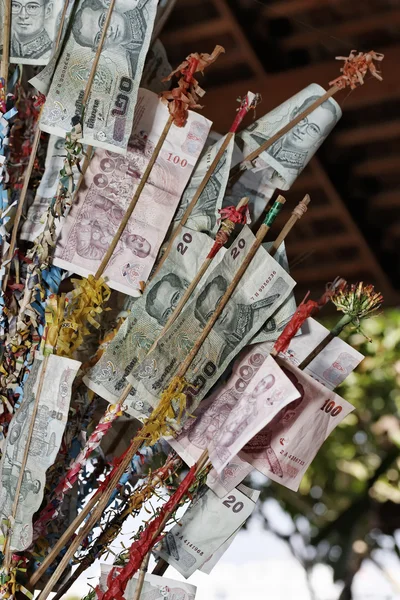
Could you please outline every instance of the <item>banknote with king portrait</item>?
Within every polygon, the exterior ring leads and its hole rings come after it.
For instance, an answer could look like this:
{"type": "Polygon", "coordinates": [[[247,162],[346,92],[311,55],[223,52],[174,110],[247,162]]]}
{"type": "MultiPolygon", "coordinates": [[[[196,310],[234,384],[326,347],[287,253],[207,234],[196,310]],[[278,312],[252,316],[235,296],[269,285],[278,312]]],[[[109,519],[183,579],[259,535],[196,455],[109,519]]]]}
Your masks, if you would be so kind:
{"type": "MultiPolygon", "coordinates": [[[[77,198],[65,221],[57,242],[54,264],[84,276],[95,273],[117,231],[147,165],[167,118],[168,110],[155,94],[147,90],[140,89],[128,154],[124,157],[101,149],[96,150],[88,168],[77,198]]],[[[111,288],[136,296],[141,294],[141,282],[146,282],[186,184],[196,163],[205,142],[211,123],[199,114],[190,111],[184,128],[172,128],[155,163],[150,177],[143,190],[104,273],[111,288]]]]}

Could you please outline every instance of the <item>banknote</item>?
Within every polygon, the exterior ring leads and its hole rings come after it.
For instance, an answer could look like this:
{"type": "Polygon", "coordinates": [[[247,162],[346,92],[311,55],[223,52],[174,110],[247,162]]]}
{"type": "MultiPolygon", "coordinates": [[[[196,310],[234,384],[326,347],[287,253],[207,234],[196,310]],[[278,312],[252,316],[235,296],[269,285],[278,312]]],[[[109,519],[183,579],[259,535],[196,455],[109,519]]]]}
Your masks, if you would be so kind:
{"type": "MultiPolygon", "coordinates": [[[[296,310],[297,306],[294,294],[292,292],[282,305],[277,310],[263,325],[249,343],[252,344],[263,342],[269,342],[272,348],[273,342],[275,342],[296,310]]],[[[286,252],[285,244],[283,242],[278,249],[274,256],[275,260],[289,273],[289,265],[286,252]]],[[[268,243],[263,245],[266,250],[270,249],[272,243],[268,243]]]]}
{"type": "Polygon", "coordinates": [[[206,487],[195,502],[187,510],[180,521],[169,531],[155,550],[156,555],[163,559],[180,572],[185,578],[189,577],[207,561],[244,523],[253,511],[259,494],[245,486],[241,485],[223,498],[219,498],[214,492],[206,487]]]}
{"type": "MultiPolygon", "coordinates": [[[[254,257],[224,309],[188,369],[185,376],[190,385],[185,390],[187,401],[187,411],[192,412],[235,356],[261,326],[287,298],[296,283],[261,246],[254,257]]],[[[136,397],[147,402],[154,407],[158,404],[160,394],[172,378],[200,335],[245,257],[255,238],[250,229],[245,226],[219,264],[213,268],[193,298],[165,334],[155,349],[127,378],[136,392],[136,397]]],[[[148,310],[154,312],[157,308],[157,294],[153,286],[153,293],[148,296],[148,310]]]]}
{"type": "MultiPolygon", "coordinates": [[[[258,157],[255,161],[255,170],[264,170],[269,180],[269,185],[284,190],[289,189],[341,117],[342,111],[336,101],[330,98],[301,121],[258,157]]],[[[245,157],[270,138],[326,92],[319,84],[311,84],[240,132],[237,136],[236,140],[245,157]]]]}
{"type": "MultiPolygon", "coordinates": [[[[210,574],[212,570],[216,565],[231,545],[242,527],[239,527],[220,547],[199,569],[201,571],[207,574],[210,574]]],[[[246,486],[242,485],[238,487],[242,492],[249,496],[252,500],[256,502],[260,494],[260,492],[256,490],[252,490],[246,486]]],[[[220,497],[226,496],[226,491],[225,494],[221,494],[220,497]]],[[[238,486],[234,486],[230,489],[232,489],[238,486]]]]}
{"type": "Polygon", "coordinates": [[[300,395],[297,389],[276,363],[272,357],[267,357],[258,371],[252,378],[246,390],[239,399],[235,399],[235,380],[232,386],[222,392],[215,404],[225,402],[225,418],[218,419],[221,409],[221,404],[216,410],[215,421],[219,423],[214,434],[207,444],[210,459],[216,471],[220,474],[228,462],[234,458],[241,448],[275,417],[277,413],[291,402],[297,399],[300,395]],[[230,400],[230,410],[226,410],[230,400]]]}
{"type": "MultiPolygon", "coordinates": [[[[181,298],[185,290],[196,274],[213,244],[213,239],[203,233],[192,231],[184,227],[175,242],[162,268],[147,286],[143,295],[135,301],[128,316],[98,362],[87,374],[84,379],[85,384],[93,391],[112,404],[116,402],[127,383],[126,377],[139,362],[143,360],[153,343],[162,330],[169,316],[181,298]]],[[[127,401],[132,415],[138,417],[150,412],[153,408],[131,393],[127,401]]],[[[218,255],[224,256],[222,249],[218,255]]]]}
{"type": "MultiPolygon", "coordinates": [[[[95,273],[102,259],[115,235],[134,194],[168,117],[168,108],[149,90],[140,89],[133,128],[127,155],[122,156],[103,149],[97,149],[90,163],[77,197],[64,223],[56,246],[54,264],[83,276],[95,273]]],[[[190,111],[185,128],[173,127],[152,170],[151,177],[144,187],[137,204],[104,273],[110,287],[130,295],[141,295],[141,282],[146,282],[181,196],[204,144],[211,123],[199,114],[190,111]]]]}
{"type": "MultiPolygon", "coordinates": [[[[236,205],[241,198],[245,196],[249,197],[249,204],[253,221],[258,220],[268,204],[274,193],[275,189],[269,180],[270,171],[268,168],[265,170],[260,170],[256,172],[252,170],[244,171],[239,180],[232,185],[228,185],[222,206],[236,205]]],[[[243,160],[244,156],[235,142],[232,157],[232,166],[234,166],[243,160]]]]}
{"type": "MultiPolygon", "coordinates": [[[[14,0],[12,4],[11,25],[10,58],[11,63],[38,65],[46,65],[49,61],[54,43],[57,37],[64,0],[38,0],[32,1],[14,0]]],[[[1,21],[4,22],[4,0],[0,4],[0,11],[1,21]]],[[[0,45],[3,46],[4,28],[0,28],[0,45]]]]}
{"type": "MultiPolygon", "coordinates": [[[[203,231],[211,234],[217,232],[219,215],[218,210],[221,208],[231,166],[232,153],[234,143],[232,138],[218,164],[211,176],[199,198],[186,224],[186,226],[197,231],[203,231]]],[[[178,224],[204,177],[226,137],[225,136],[207,148],[195,169],[184,193],[174,218],[174,223],[178,224]]],[[[239,203],[240,197],[235,204],[239,203]]]]}
{"type": "MultiPolygon", "coordinates": [[[[188,583],[167,578],[147,573],[145,576],[143,587],[140,596],[140,600],[194,600],[196,593],[196,586],[188,583]]],[[[104,592],[108,589],[107,579],[113,566],[105,563],[101,563],[100,586],[100,590],[104,592]]],[[[137,583],[137,575],[129,580],[124,595],[125,600],[134,600],[137,583]]]]}
{"type": "Polygon", "coordinates": [[[282,406],[299,397],[298,392],[285,376],[281,393],[274,395],[275,381],[281,380],[282,372],[267,352],[260,352],[255,346],[251,346],[234,364],[231,376],[224,384],[217,385],[209,397],[200,404],[194,415],[195,419],[188,419],[181,432],[174,438],[167,438],[168,443],[190,467],[199,459],[204,449],[208,448],[214,468],[208,476],[207,485],[220,496],[228,492],[239,483],[251,472],[252,468],[235,454],[253,437],[252,428],[259,430],[268,422],[273,419],[282,406]],[[229,443],[227,448],[217,442],[222,438],[229,443]],[[261,409],[257,410],[259,404],[261,409]]]}
{"type": "MultiPolygon", "coordinates": [[[[47,151],[45,165],[45,170],[35,195],[33,202],[27,212],[26,219],[22,227],[20,237],[24,240],[33,242],[44,230],[44,219],[48,208],[53,198],[57,192],[59,180],[59,173],[64,164],[65,150],[65,139],[54,136],[50,136],[47,151]]],[[[76,184],[79,177],[79,172],[76,168],[74,171],[74,180],[76,184]]],[[[62,223],[57,219],[56,225],[60,231],[62,223]]]]}
{"type": "MultiPolygon", "coordinates": [[[[152,34],[157,5],[157,0],[116,0],[89,97],[85,105],[83,121],[83,142],[98,147],[125,154],[132,128],[137,95],[145,60],[152,34]]],[[[71,128],[71,120],[76,116],[82,118],[84,90],[95,58],[107,12],[106,3],[99,0],[78,0],[79,4],[70,33],[55,70],[39,125],[42,130],[63,137],[71,128]]]]}
{"type": "Polygon", "coordinates": [[[248,443],[240,452],[240,456],[255,468],[271,479],[296,492],[303,476],[321,446],[330,434],[354,408],[350,403],[322,385],[307,374],[288,362],[278,359],[283,370],[300,392],[300,398],[283,408],[273,420],[253,438],[248,443]]]}
{"type": "MultiPolygon", "coordinates": [[[[330,342],[306,368],[306,372],[312,377],[327,387],[332,390],[343,382],[346,378],[360,363],[364,359],[363,355],[338,337],[336,337],[330,342]]],[[[302,328],[302,334],[294,338],[291,342],[288,349],[281,356],[295,365],[297,365],[327,336],[329,332],[326,328],[313,318],[308,318],[302,328]]]]}
{"type": "Polygon", "coordinates": [[[153,92],[158,94],[170,87],[170,82],[161,81],[173,71],[167,57],[166,51],[161,41],[158,38],[150,47],[147,55],[143,71],[140,87],[151,90],[153,92]]]}
{"type": "MultiPolygon", "coordinates": [[[[81,363],[67,358],[51,355],[47,367],[29,449],[29,453],[22,481],[11,541],[11,550],[24,551],[32,542],[32,517],[40,506],[44,492],[46,470],[53,464],[60,446],[67,420],[71,394],[71,386],[81,363]]],[[[0,519],[7,519],[11,514],[27,439],[39,379],[43,364],[37,357],[25,386],[24,402],[11,421],[3,455],[0,464],[1,489],[0,494],[0,519]]]]}

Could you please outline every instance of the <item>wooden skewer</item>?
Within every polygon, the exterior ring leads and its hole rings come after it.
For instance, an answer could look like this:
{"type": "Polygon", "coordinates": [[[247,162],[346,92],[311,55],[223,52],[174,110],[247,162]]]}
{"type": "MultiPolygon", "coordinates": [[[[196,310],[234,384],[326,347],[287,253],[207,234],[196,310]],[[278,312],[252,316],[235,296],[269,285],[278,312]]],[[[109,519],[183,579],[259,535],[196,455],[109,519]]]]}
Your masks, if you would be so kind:
{"type": "Polygon", "coordinates": [[[274,203],[268,213],[264,221],[257,231],[255,239],[238,270],[236,272],[230,284],[229,284],[216,309],[206,324],[201,334],[176,374],[177,377],[184,377],[193,360],[222,312],[227,303],[236,289],[240,281],[255,255],[277,215],[286,201],[284,197],[280,195],[274,203]]]}
{"type": "Polygon", "coordinates": [[[138,580],[136,586],[135,592],[133,598],[133,600],[139,600],[140,598],[145,578],[148,568],[148,566],[151,554],[151,550],[150,552],[148,552],[143,560],[139,573],[138,580]]]}
{"type": "MultiPolygon", "coordinates": [[[[14,500],[11,512],[11,528],[16,516],[19,503],[19,497],[29,453],[30,445],[32,437],[39,404],[47,367],[49,360],[49,356],[45,356],[43,362],[37,389],[27,438],[25,444],[25,448],[22,460],[16,487],[14,500]]],[[[11,536],[7,535],[5,543],[4,554],[4,567],[6,571],[10,568],[12,555],[11,548],[11,536]]],[[[28,403],[29,399],[26,400],[28,403]]]]}
{"type": "MultiPolygon", "coordinates": [[[[38,581],[93,508],[92,515],[88,518],[85,524],[70,544],[65,555],[52,575],[40,596],[40,600],[45,600],[58,580],[84,538],[88,535],[99,519],[106,506],[115,486],[139,448],[143,440],[139,438],[133,440],[131,445],[106,488],[102,493],[100,497],[95,493],[77,517],[70,525],[52,549],[41,565],[30,579],[29,585],[33,586],[38,581]]],[[[260,227],[255,241],[246,257],[220,302],[218,308],[208,322],[205,329],[189,355],[190,361],[186,359],[177,375],[182,377],[186,372],[192,360],[210,331],[246,269],[285,201],[282,195],[277,200],[269,211],[264,223],[260,227]]],[[[132,389],[132,384],[127,384],[119,400],[122,405],[132,389]]]]}
{"type": "MultiPolygon", "coordinates": [[[[241,105],[230,129],[220,147],[210,166],[206,172],[201,182],[175,230],[172,234],[166,249],[157,267],[153,273],[152,278],[158,273],[170,252],[177,237],[181,232],[183,227],[186,223],[211,177],[218,166],[219,162],[234,136],[244,117],[250,109],[255,107],[259,101],[261,95],[255,94],[253,99],[243,104],[243,99],[241,105]]],[[[251,92],[247,94],[244,100],[248,99],[251,92]]]]}
{"type": "MultiPolygon", "coordinates": [[[[293,211],[291,216],[282,229],[275,241],[269,249],[268,252],[271,256],[274,256],[282,243],[290,232],[293,227],[305,213],[310,202],[310,197],[307,193],[304,198],[300,202],[293,211]]],[[[165,573],[169,565],[168,562],[163,559],[159,559],[156,564],[152,572],[154,574],[161,576],[165,573]]],[[[207,453],[208,458],[208,452],[206,449],[203,453],[207,453]]]]}
{"type": "Polygon", "coordinates": [[[90,95],[91,89],[100,58],[103,47],[104,42],[106,38],[108,28],[111,18],[112,14],[115,4],[115,0],[111,0],[108,8],[105,21],[103,27],[102,32],[96,52],[89,77],[86,85],[84,95],[82,101],[83,108],[84,108],[90,95]]]}
{"type": "Polygon", "coordinates": [[[63,29],[69,4],[69,0],[64,2],[63,10],[61,15],[60,24],[58,29],[56,41],[55,40],[54,52],[56,52],[59,47],[61,41],[63,29]]]}
{"type": "Polygon", "coordinates": [[[161,268],[170,252],[177,237],[181,232],[183,227],[188,220],[199,198],[206,186],[228,146],[231,139],[235,136],[234,132],[229,132],[226,137],[200,184],[175,230],[172,234],[166,249],[153,274],[152,278],[154,278],[161,268]]]}
{"type": "Polygon", "coordinates": [[[284,126],[270,138],[267,140],[247,156],[237,165],[231,169],[229,183],[230,187],[236,182],[247,168],[246,163],[251,162],[270,147],[278,140],[321,105],[339,91],[340,87],[333,86],[326,91],[326,92],[292,120],[284,126]]]}
{"type": "Polygon", "coordinates": [[[3,27],[3,52],[1,64],[1,76],[4,80],[4,93],[5,99],[7,95],[8,75],[9,63],[10,49],[11,27],[11,14],[12,0],[4,0],[4,7],[5,9],[3,27]]]}
{"type": "Polygon", "coordinates": [[[156,161],[173,122],[173,117],[169,116],[161,135],[153,152],[149,162],[144,172],[136,191],[122,220],[115,235],[94,276],[96,280],[102,276],[124,230],[129,220],[142,192],[145,185],[150,175],[152,169],[156,161]]]}
{"type": "MultiPolygon", "coordinates": [[[[159,341],[181,313],[183,309],[189,300],[193,292],[214,260],[214,257],[206,257],[198,272],[186,290],[184,294],[163,328],[160,334],[151,347],[148,353],[149,355],[155,348],[159,341]]],[[[229,230],[234,225],[229,219],[225,219],[221,224],[221,227],[224,227],[229,230]]],[[[237,209],[247,205],[249,201],[249,197],[244,197],[238,202],[237,209]]]]}
{"type": "MultiPolygon", "coordinates": [[[[25,173],[23,187],[18,202],[17,209],[13,226],[10,244],[7,254],[7,260],[11,261],[15,251],[18,229],[22,214],[30,180],[34,165],[39,144],[41,132],[38,122],[37,122],[35,134],[33,142],[32,149],[27,168],[25,173]]],[[[5,272],[3,282],[3,290],[5,293],[9,277],[9,263],[8,268],[5,265],[5,272]]],[[[40,118],[40,114],[38,118],[40,118]]]]}

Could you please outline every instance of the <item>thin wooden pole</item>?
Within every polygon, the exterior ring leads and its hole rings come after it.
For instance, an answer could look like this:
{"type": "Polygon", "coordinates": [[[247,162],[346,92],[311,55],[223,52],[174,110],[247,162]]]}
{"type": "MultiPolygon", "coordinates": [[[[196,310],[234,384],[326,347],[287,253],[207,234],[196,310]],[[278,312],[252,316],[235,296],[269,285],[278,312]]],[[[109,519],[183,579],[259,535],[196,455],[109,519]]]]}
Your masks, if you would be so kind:
{"type": "Polygon", "coordinates": [[[204,190],[229,144],[235,133],[233,132],[229,132],[216,155],[209,168],[206,172],[201,182],[175,230],[171,236],[166,249],[157,267],[153,273],[152,277],[153,279],[162,267],[171,250],[176,239],[181,232],[183,227],[188,220],[200,196],[204,190]]]}
{"type": "Polygon", "coordinates": [[[115,0],[111,0],[108,8],[100,39],[92,65],[88,80],[86,84],[84,95],[82,101],[83,108],[86,105],[91,89],[100,58],[104,42],[106,38],[107,31],[115,4],[115,0]]]}
{"type": "Polygon", "coordinates": [[[54,52],[56,52],[59,47],[61,41],[63,29],[69,4],[68,0],[64,2],[63,10],[61,16],[60,22],[55,43],[54,52]]]}
{"type": "MultiPolygon", "coordinates": [[[[159,341],[181,313],[183,309],[189,300],[193,292],[200,282],[212,263],[215,256],[211,257],[206,257],[199,270],[190,284],[176,307],[164,326],[160,334],[153,344],[148,353],[149,355],[155,348],[159,341]]],[[[226,228],[224,229],[233,231],[234,225],[230,219],[225,219],[221,224],[221,228],[226,228]]],[[[236,209],[239,209],[247,205],[249,201],[249,197],[244,197],[239,202],[236,209]]]]}
{"type": "Polygon", "coordinates": [[[306,194],[292,212],[291,216],[285,224],[280,233],[273,243],[269,251],[270,256],[274,256],[277,251],[282,243],[290,232],[293,227],[298,221],[305,213],[311,200],[309,194],[306,194]]]}
{"type": "Polygon", "coordinates": [[[3,27],[3,52],[1,64],[1,76],[4,81],[4,95],[6,99],[7,94],[8,76],[9,62],[10,50],[11,28],[11,14],[12,0],[4,0],[4,7],[5,9],[3,27]]]}
{"type": "MultiPolygon", "coordinates": [[[[27,438],[25,442],[25,447],[15,491],[14,501],[12,506],[11,517],[11,524],[15,519],[19,503],[19,498],[25,470],[29,454],[30,446],[33,434],[35,422],[39,405],[45,377],[46,371],[50,356],[48,355],[43,359],[42,367],[35,397],[31,419],[27,438]]],[[[11,548],[11,536],[7,534],[4,551],[4,567],[6,571],[10,568],[12,555],[11,548]]],[[[27,397],[26,402],[30,401],[27,397]]]]}
{"type": "Polygon", "coordinates": [[[333,86],[326,91],[326,92],[292,120],[290,121],[271,137],[262,144],[255,150],[245,157],[239,164],[232,168],[230,174],[229,185],[232,186],[240,177],[243,172],[247,170],[246,163],[251,162],[270,147],[283,136],[301,121],[309,115],[326,101],[339,91],[340,88],[333,86]]]}
{"type": "Polygon", "coordinates": [[[153,152],[149,162],[144,172],[136,191],[122,220],[115,235],[94,276],[96,280],[100,278],[104,272],[111,257],[129,220],[142,192],[145,185],[150,175],[152,169],[158,157],[162,147],[174,120],[172,116],[169,116],[161,135],[153,152]]]}
{"type": "Polygon", "coordinates": [[[176,374],[177,377],[184,377],[193,360],[210,332],[215,323],[221,314],[227,303],[236,289],[240,281],[250,264],[277,215],[286,201],[283,196],[278,196],[256,234],[256,237],[238,270],[236,272],[230,284],[229,284],[216,309],[208,321],[201,334],[176,374]]]}
{"type": "Polygon", "coordinates": [[[145,579],[145,575],[146,575],[151,554],[151,551],[149,551],[144,558],[140,569],[138,578],[134,595],[132,600],[139,600],[141,595],[141,593],[145,579]]]}

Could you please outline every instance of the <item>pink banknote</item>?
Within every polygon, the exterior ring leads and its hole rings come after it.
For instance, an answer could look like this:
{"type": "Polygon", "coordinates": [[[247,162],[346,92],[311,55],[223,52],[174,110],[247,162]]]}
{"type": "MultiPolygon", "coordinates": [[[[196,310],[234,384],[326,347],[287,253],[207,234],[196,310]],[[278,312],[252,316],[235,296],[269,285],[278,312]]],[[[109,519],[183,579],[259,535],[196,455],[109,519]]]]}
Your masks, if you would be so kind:
{"type": "MultiPolygon", "coordinates": [[[[136,107],[133,128],[129,143],[128,153],[125,157],[103,149],[97,149],[87,171],[84,183],[63,226],[57,242],[54,264],[83,276],[95,273],[117,230],[135,192],[168,117],[168,111],[155,94],[147,90],[140,89],[136,107]]],[[[140,282],[147,280],[176,209],[180,198],[203,148],[211,123],[200,114],[189,111],[189,117],[184,128],[172,126],[132,215],[121,237],[104,273],[111,287],[129,295],[140,295],[140,282]]]]}
{"type": "Polygon", "coordinates": [[[301,394],[299,398],[282,409],[279,413],[266,427],[250,440],[240,453],[240,457],[271,479],[287,487],[292,490],[297,491],[303,476],[323,443],[334,429],[354,409],[352,405],[336,394],[293,365],[278,359],[284,371],[301,394]]]}

